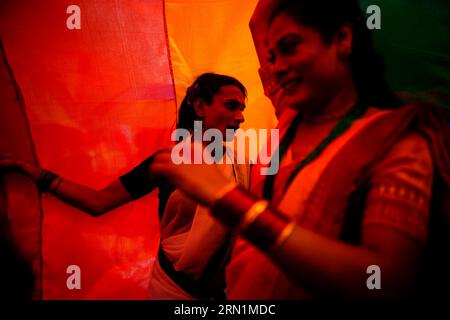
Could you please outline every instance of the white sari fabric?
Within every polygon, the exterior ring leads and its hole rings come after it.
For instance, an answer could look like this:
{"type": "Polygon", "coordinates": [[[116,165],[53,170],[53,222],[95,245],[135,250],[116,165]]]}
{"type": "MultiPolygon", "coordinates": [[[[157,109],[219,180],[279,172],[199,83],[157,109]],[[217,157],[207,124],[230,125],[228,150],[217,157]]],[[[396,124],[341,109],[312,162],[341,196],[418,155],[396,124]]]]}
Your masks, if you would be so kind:
{"type": "MultiPolygon", "coordinates": [[[[178,189],[170,195],[161,224],[161,247],[167,257],[172,263],[175,270],[191,275],[194,279],[198,279],[204,270],[214,253],[222,247],[230,235],[230,231],[222,225],[209,214],[209,209],[195,203],[178,189]]],[[[151,299],[195,299],[178,286],[163,270],[160,265],[158,259],[156,259],[150,283],[149,293],[151,299]]],[[[225,164],[219,165],[227,177],[246,187],[248,183],[248,171],[245,165],[225,164]]]]}

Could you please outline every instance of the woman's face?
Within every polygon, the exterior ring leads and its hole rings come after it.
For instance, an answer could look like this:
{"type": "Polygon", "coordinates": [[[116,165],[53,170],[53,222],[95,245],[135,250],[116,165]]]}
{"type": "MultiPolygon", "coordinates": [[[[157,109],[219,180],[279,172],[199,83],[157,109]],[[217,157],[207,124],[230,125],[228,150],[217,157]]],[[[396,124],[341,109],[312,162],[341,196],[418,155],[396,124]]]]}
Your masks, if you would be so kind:
{"type": "Polygon", "coordinates": [[[283,12],[275,17],[269,29],[268,40],[270,56],[269,60],[273,66],[276,78],[286,93],[289,107],[296,109],[301,109],[313,111],[319,111],[338,95],[343,86],[347,85],[351,78],[351,74],[348,59],[351,49],[351,37],[343,40],[336,37],[328,44],[324,42],[319,32],[311,27],[298,24],[295,20],[283,12]]]}
{"type": "Polygon", "coordinates": [[[233,85],[228,85],[221,87],[217,94],[214,95],[212,103],[210,105],[205,104],[195,111],[199,114],[203,120],[203,130],[214,128],[220,130],[225,138],[226,129],[230,129],[237,130],[242,122],[244,122],[243,112],[245,108],[245,99],[244,95],[238,87],[233,85]]]}

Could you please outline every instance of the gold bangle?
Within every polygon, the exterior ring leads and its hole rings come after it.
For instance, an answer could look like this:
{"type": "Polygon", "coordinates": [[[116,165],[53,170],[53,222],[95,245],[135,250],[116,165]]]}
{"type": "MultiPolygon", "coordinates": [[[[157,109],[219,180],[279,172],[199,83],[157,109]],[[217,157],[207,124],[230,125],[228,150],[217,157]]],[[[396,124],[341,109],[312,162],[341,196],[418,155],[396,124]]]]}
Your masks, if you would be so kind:
{"type": "Polygon", "coordinates": [[[259,200],[254,203],[244,215],[241,220],[238,227],[238,231],[241,232],[245,231],[258,217],[260,215],[265,211],[269,204],[268,201],[263,200],[259,200]]]}
{"type": "Polygon", "coordinates": [[[275,255],[288,238],[291,236],[295,228],[296,224],[295,222],[290,222],[282,231],[277,238],[274,244],[272,245],[270,249],[270,253],[271,255],[275,255]]]}
{"type": "Polygon", "coordinates": [[[53,193],[57,190],[61,183],[62,183],[63,179],[62,177],[58,177],[58,178],[54,183],[53,181],[54,187],[52,188],[47,192],[52,193],[53,193]]]}

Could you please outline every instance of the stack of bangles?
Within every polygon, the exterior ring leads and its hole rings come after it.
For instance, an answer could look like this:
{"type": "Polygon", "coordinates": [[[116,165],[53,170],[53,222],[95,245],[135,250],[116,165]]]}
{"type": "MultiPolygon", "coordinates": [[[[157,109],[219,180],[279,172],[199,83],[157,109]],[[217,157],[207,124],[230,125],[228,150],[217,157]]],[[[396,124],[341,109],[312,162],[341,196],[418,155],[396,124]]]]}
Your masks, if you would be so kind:
{"type": "Polygon", "coordinates": [[[264,251],[274,255],[292,233],[296,223],[275,210],[270,208],[268,201],[259,199],[245,191],[242,187],[231,184],[225,187],[218,200],[212,205],[211,212],[213,216],[226,225],[231,228],[238,231],[242,236],[264,251]]]}
{"type": "Polygon", "coordinates": [[[54,173],[48,170],[44,169],[43,169],[40,174],[38,179],[37,184],[39,188],[42,192],[54,192],[58,188],[61,183],[63,179],[61,177],[54,173]],[[54,185],[50,190],[50,186],[53,184],[54,185]],[[54,183],[55,179],[57,181],[54,183]]]}

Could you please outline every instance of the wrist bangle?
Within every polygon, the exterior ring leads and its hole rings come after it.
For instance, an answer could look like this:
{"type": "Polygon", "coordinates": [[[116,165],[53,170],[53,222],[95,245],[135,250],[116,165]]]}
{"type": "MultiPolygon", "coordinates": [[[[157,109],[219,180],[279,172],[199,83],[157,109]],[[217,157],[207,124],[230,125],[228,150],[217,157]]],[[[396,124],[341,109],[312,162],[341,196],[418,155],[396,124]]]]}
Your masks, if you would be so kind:
{"type": "Polygon", "coordinates": [[[215,201],[211,208],[211,214],[220,221],[227,226],[231,228],[235,228],[239,226],[242,218],[245,214],[253,205],[257,199],[257,198],[247,194],[241,186],[235,186],[235,187],[228,191],[222,197],[215,201]]]}
{"type": "Polygon", "coordinates": [[[211,209],[212,215],[229,227],[236,229],[248,240],[254,245],[266,252],[275,253],[283,244],[287,238],[291,235],[295,225],[288,217],[277,211],[269,209],[269,204],[266,200],[261,200],[246,192],[240,187],[236,187],[227,193],[215,203],[211,209]]]}
{"type": "Polygon", "coordinates": [[[43,169],[40,174],[38,179],[37,184],[39,188],[42,192],[47,192],[49,188],[53,181],[59,177],[59,176],[55,174],[48,170],[44,169],[43,169]]]}
{"type": "Polygon", "coordinates": [[[276,255],[285,242],[292,234],[294,230],[296,224],[294,222],[290,222],[282,231],[279,235],[275,242],[270,249],[270,254],[272,255],[276,255]]]}
{"type": "Polygon", "coordinates": [[[289,218],[285,216],[274,210],[267,209],[257,217],[258,218],[241,234],[246,238],[251,241],[254,245],[267,252],[272,248],[283,231],[290,222],[289,218]]]}
{"type": "Polygon", "coordinates": [[[238,227],[238,231],[240,232],[244,232],[250,225],[254,223],[257,218],[266,210],[269,204],[267,201],[263,200],[259,200],[254,203],[247,211],[241,219],[241,220],[238,227]]]}
{"type": "Polygon", "coordinates": [[[52,189],[47,192],[51,193],[54,193],[59,187],[63,180],[63,178],[62,177],[58,177],[58,179],[55,185],[52,189]]]}

